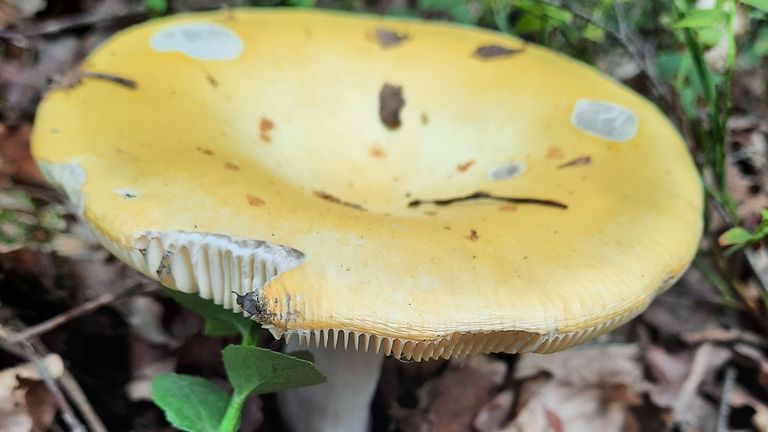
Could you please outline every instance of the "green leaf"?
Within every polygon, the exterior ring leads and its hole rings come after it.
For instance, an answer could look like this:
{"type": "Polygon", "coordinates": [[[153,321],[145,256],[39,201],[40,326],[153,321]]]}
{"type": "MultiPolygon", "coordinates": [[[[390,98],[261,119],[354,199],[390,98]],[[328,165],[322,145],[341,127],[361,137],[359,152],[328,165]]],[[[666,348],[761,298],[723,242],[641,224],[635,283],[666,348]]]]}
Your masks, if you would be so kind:
{"type": "Polygon", "coordinates": [[[693,9],[687,13],[683,19],[676,23],[674,27],[679,28],[696,28],[709,27],[724,24],[727,18],[726,12],[720,9],[693,9]]]}
{"type": "Polygon", "coordinates": [[[208,380],[198,377],[173,373],[161,373],[155,377],[152,383],[152,399],[165,413],[167,420],[178,429],[190,432],[217,432],[219,423],[227,409],[229,398],[226,392],[208,380]]]}
{"type": "Polygon", "coordinates": [[[721,246],[740,245],[749,242],[752,238],[752,234],[748,232],[748,231],[741,227],[735,227],[730,229],[725,232],[719,237],[718,241],[721,246]]]}
{"type": "Polygon", "coordinates": [[[421,12],[436,11],[440,11],[446,13],[452,20],[460,23],[469,24],[475,24],[476,18],[465,1],[463,0],[418,0],[417,7],[421,12]]]}
{"type": "Polygon", "coordinates": [[[144,0],[145,5],[152,15],[162,15],[167,11],[168,7],[168,0],[144,0]]]}
{"type": "Polygon", "coordinates": [[[605,33],[603,29],[594,25],[590,24],[582,31],[582,36],[586,39],[593,42],[599,43],[605,41],[605,33]]]}
{"type": "Polygon", "coordinates": [[[304,350],[300,351],[295,351],[287,353],[285,354],[302,360],[304,360],[310,362],[314,362],[314,358],[311,352],[304,350]]]}
{"type": "Polygon", "coordinates": [[[207,300],[200,297],[196,294],[188,294],[178,291],[169,289],[165,289],[166,294],[187,308],[200,315],[205,318],[205,334],[212,336],[231,336],[239,334],[245,339],[250,339],[255,322],[239,314],[233,312],[215,304],[212,300],[207,300]]]}
{"type": "Polygon", "coordinates": [[[291,6],[308,8],[315,7],[317,1],[313,0],[288,0],[288,4],[291,6]]]}
{"type": "Polygon", "coordinates": [[[768,209],[762,209],[761,212],[762,222],[768,222],[768,209]]]}
{"type": "Polygon", "coordinates": [[[768,0],[741,0],[741,3],[745,4],[759,10],[764,12],[768,12],[768,0]]]}
{"type": "Polygon", "coordinates": [[[234,388],[236,397],[244,397],[252,393],[260,394],[325,382],[325,376],[310,362],[294,356],[256,347],[239,345],[231,345],[223,350],[224,365],[230,382],[234,388]]]}

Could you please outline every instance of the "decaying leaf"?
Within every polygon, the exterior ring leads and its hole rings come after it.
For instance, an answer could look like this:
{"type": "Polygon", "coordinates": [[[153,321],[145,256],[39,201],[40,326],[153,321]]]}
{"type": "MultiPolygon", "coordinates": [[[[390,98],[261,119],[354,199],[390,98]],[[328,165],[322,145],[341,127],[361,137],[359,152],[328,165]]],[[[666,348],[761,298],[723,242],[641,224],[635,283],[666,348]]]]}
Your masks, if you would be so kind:
{"type": "Polygon", "coordinates": [[[382,86],[379,95],[379,115],[382,122],[388,129],[397,129],[401,124],[400,114],[405,104],[405,100],[403,96],[403,89],[404,88],[387,83],[382,86]]]}
{"type": "Polygon", "coordinates": [[[157,374],[164,372],[174,372],[176,365],[176,359],[172,352],[167,348],[151,344],[145,338],[134,336],[130,339],[131,345],[131,363],[132,377],[126,388],[128,398],[132,401],[150,401],[152,396],[152,381],[157,374]]]}
{"type": "Polygon", "coordinates": [[[514,392],[510,389],[506,389],[498,394],[481,408],[475,417],[472,424],[473,428],[478,432],[491,432],[498,431],[508,418],[514,401],[514,392]]]}
{"type": "Polygon", "coordinates": [[[517,416],[502,430],[506,432],[561,431],[567,430],[580,431],[624,431],[626,424],[634,422],[629,408],[640,403],[639,395],[645,388],[638,347],[633,344],[614,344],[610,345],[595,345],[573,349],[549,355],[525,354],[520,357],[515,374],[516,378],[525,380],[520,390],[517,416]]]}
{"type": "Polygon", "coordinates": [[[714,406],[700,395],[700,388],[703,382],[714,378],[714,374],[730,359],[731,354],[729,350],[709,344],[703,344],[694,352],[683,352],[675,354],[670,353],[659,347],[651,346],[645,351],[645,359],[654,383],[649,386],[649,396],[652,402],[657,406],[671,410],[671,421],[677,425],[695,430],[708,424],[714,414],[714,406]]]}
{"type": "MultiPolygon", "coordinates": [[[[27,363],[0,371],[0,432],[41,432],[48,431],[55,417],[56,409],[53,398],[48,391],[46,386],[41,380],[41,376],[37,368],[31,363],[27,363]]],[[[50,354],[42,360],[51,378],[57,378],[61,376],[64,370],[62,358],[55,354],[50,354]]]]}
{"type": "Polygon", "coordinates": [[[381,28],[377,28],[374,32],[374,36],[376,40],[383,48],[387,48],[401,44],[404,41],[408,39],[408,35],[405,33],[400,33],[389,29],[381,28]]]}
{"type": "Polygon", "coordinates": [[[476,356],[466,361],[452,361],[443,374],[424,385],[419,391],[419,406],[412,410],[408,410],[398,415],[399,430],[406,432],[463,432],[471,430],[473,421],[477,414],[494,396],[497,388],[502,384],[507,373],[507,363],[484,356],[476,356]]]}
{"type": "Polygon", "coordinates": [[[30,124],[24,124],[18,127],[10,127],[4,124],[0,124],[0,170],[0,174],[6,174],[17,180],[31,183],[42,184],[45,182],[37,166],[30,153],[30,148],[29,139],[32,129],[30,124]]]}

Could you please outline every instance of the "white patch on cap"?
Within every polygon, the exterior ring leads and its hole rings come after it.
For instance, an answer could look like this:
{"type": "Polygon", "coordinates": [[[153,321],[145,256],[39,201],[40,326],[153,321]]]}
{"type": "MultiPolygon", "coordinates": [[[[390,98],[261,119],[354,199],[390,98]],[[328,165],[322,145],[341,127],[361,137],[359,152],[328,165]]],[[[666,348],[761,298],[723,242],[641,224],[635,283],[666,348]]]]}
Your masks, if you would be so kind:
{"type": "Polygon", "coordinates": [[[626,108],[616,104],[608,102],[596,101],[585,99],[580,99],[575,103],[571,117],[571,123],[576,127],[588,133],[607,140],[618,142],[623,142],[631,139],[636,135],[638,126],[638,119],[634,112],[626,108]]]}
{"type": "Polygon", "coordinates": [[[38,161],[38,165],[43,176],[51,183],[59,186],[65,192],[75,208],[78,214],[82,216],[84,214],[85,198],[82,189],[85,182],[85,172],[75,158],[72,162],[66,163],[50,163],[42,161],[38,161]]]}
{"type": "Polygon", "coordinates": [[[113,192],[123,197],[123,198],[130,199],[138,197],[140,195],[135,190],[128,188],[117,188],[119,189],[114,189],[113,192]]]}
{"type": "Polygon", "coordinates": [[[489,174],[489,178],[493,181],[499,181],[508,179],[520,175],[526,171],[527,167],[525,163],[521,162],[513,162],[503,165],[499,166],[493,169],[489,174]]]}
{"type": "Polygon", "coordinates": [[[234,60],[241,54],[244,48],[243,42],[237,34],[225,26],[208,23],[185,23],[164,28],[153,35],[150,41],[150,46],[155,50],[161,52],[180,52],[190,57],[198,60],[221,61],[234,60]]]}

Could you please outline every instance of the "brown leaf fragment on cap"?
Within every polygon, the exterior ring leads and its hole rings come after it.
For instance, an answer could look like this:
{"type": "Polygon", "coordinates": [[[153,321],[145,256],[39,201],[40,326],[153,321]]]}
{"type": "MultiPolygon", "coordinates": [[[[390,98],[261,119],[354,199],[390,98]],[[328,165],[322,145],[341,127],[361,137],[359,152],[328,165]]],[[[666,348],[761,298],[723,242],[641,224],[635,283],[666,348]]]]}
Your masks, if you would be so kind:
{"type": "Polygon", "coordinates": [[[382,88],[379,95],[379,101],[380,105],[379,110],[380,117],[382,121],[388,128],[393,129],[398,128],[401,124],[400,113],[405,103],[401,86],[396,86],[386,83],[382,88]]]}
{"type": "Polygon", "coordinates": [[[557,167],[558,169],[574,167],[590,165],[592,161],[590,156],[583,156],[566,162],[562,164],[557,167]]]}
{"type": "Polygon", "coordinates": [[[468,161],[458,164],[456,168],[458,172],[465,172],[474,165],[475,161],[473,160],[468,160],[468,161]]]}
{"type": "Polygon", "coordinates": [[[474,52],[474,56],[484,59],[494,58],[498,57],[509,56],[522,52],[524,50],[521,48],[510,48],[499,45],[491,44],[478,47],[474,52]]]}
{"type": "Polygon", "coordinates": [[[479,239],[479,236],[477,230],[473,229],[470,229],[470,233],[468,237],[466,237],[470,240],[475,241],[479,239]]]}
{"type": "Polygon", "coordinates": [[[363,207],[357,204],[342,200],[335,196],[323,191],[314,191],[314,195],[319,198],[332,203],[348,207],[356,210],[363,211],[367,211],[363,207]]]}
{"type": "Polygon", "coordinates": [[[259,207],[265,205],[265,201],[260,198],[253,195],[247,194],[246,197],[247,201],[250,206],[259,207]]]}
{"type": "Polygon", "coordinates": [[[382,28],[377,28],[374,33],[376,40],[383,48],[387,48],[398,45],[409,38],[408,34],[402,33],[398,33],[394,31],[382,28]]]}

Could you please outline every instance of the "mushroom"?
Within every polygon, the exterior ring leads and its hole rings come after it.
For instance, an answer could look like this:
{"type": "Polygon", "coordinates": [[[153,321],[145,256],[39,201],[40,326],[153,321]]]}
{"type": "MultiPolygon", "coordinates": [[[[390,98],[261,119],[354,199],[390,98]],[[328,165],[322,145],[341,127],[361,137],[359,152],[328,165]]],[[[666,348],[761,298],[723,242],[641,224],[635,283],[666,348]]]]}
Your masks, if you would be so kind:
{"type": "Polygon", "coordinates": [[[39,108],[32,149],[46,178],[63,188],[104,245],[123,261],[172,289],[195,294],[252,317],[278,337],[293,336],[290,344],[310,345],[330,383],[283,393],[279,398],[294,430],[364,430],[382,355],[417,361],[494,352],[553,352],[589,340],[632,319],[684,272],[694,255],[702,229],[702,187],[685,144],[668,120],[651,103],[591,68],[542,48],[494,32],[442,24],[311,11],[238,9],[233,11],[181,15],[152,21],[118,33],[89,56],[73,85],[51,91],[39,108]]]}

